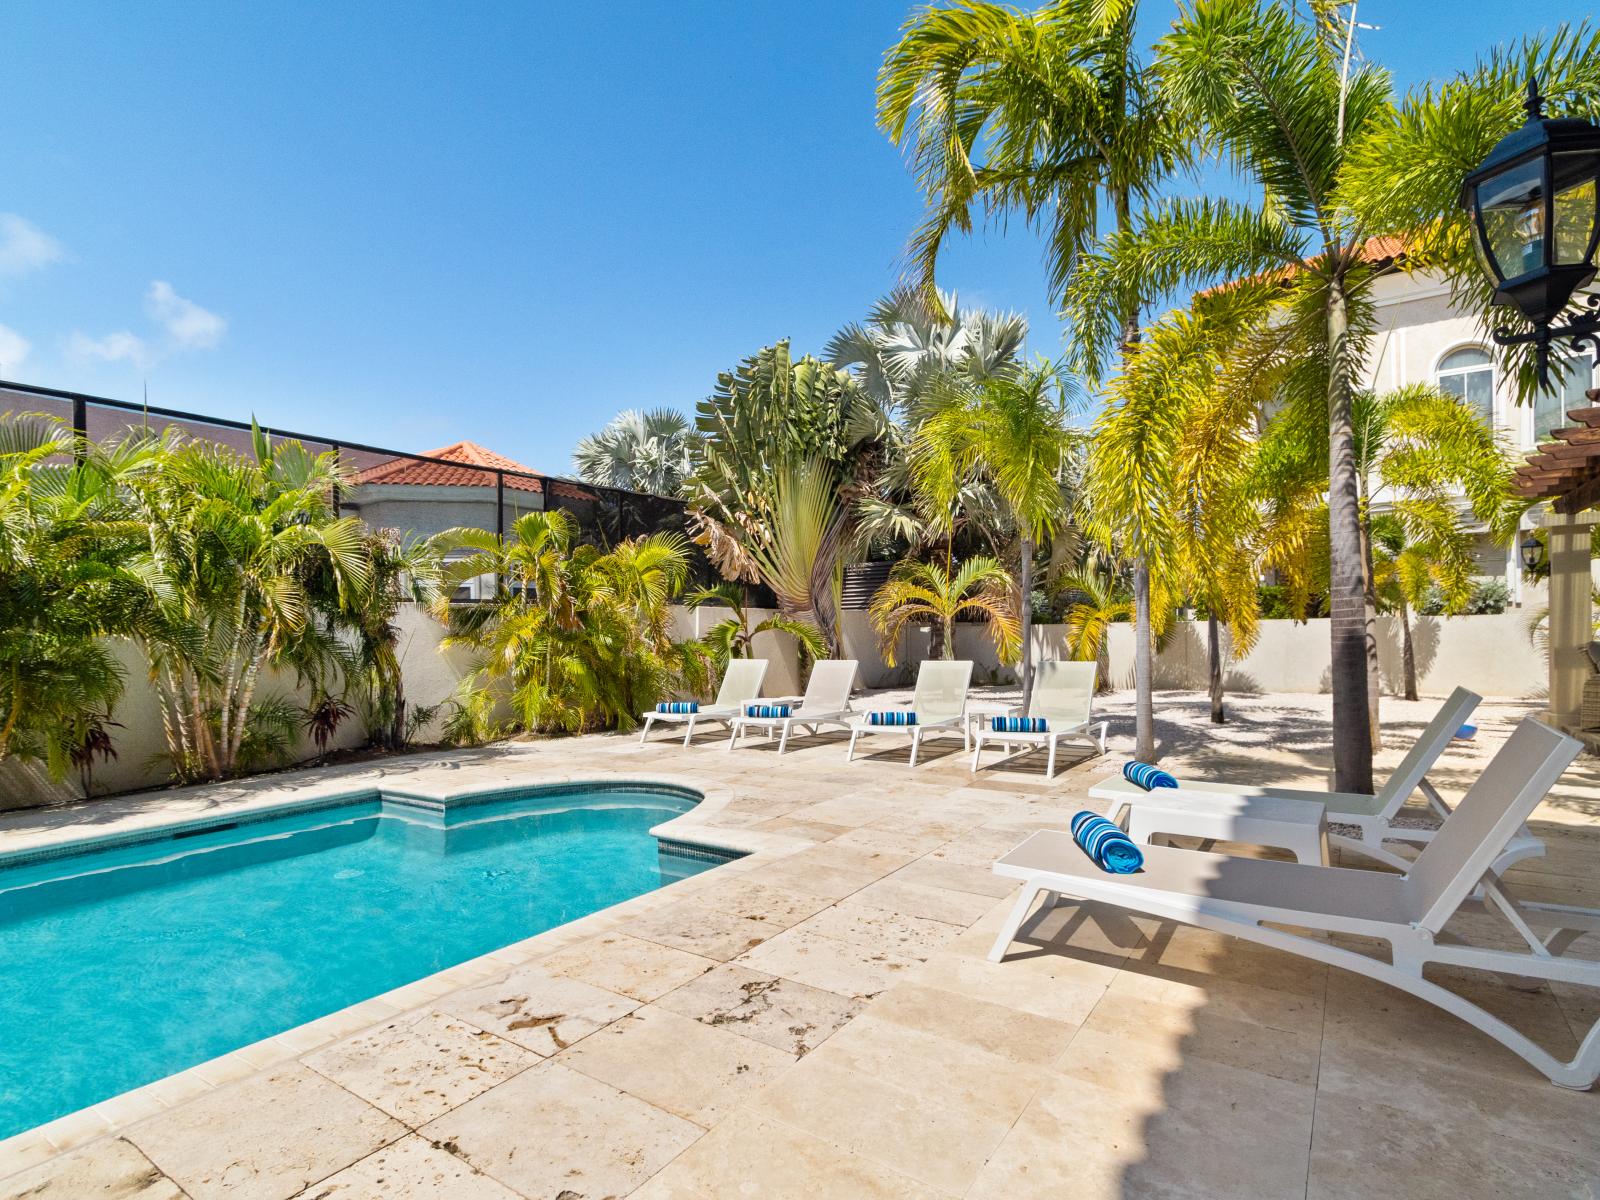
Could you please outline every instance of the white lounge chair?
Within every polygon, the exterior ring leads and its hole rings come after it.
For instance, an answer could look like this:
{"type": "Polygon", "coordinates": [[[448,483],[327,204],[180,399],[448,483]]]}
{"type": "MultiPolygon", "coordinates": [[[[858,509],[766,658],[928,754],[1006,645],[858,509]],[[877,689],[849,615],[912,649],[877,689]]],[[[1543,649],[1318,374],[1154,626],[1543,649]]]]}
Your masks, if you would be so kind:
{"type": "Polygon", "coordinates": [[[1228,856],[1159,846],[1142,847],[1144,867],[1131,875],[1102,871],[1065,831],[1036,832],[995,864],[995,874],[1023,881],[1023,890],[989,957],[998,963],[1027,923],[1036,900],[1046,897],[1040,916],[1063,895],[1225,933],[1359,973],[1398,988],[1461,1018],[1513,1051],[1558,1085],[1585,1091],[1600,1077],[1600,1019],[1594,1023],[1571,1061],[1560,1061],[1500,1018],[1424,977],[1425,966],[1437,964],[1600,988],[1600,962],[1564,956],[1575,938],[1600,928],[1600,910],[1517,902],[1526,950],[1479,948],[1440,934],[1446,924],[1464,905],[1547,792],[1582,749],[1582,743],[1530,718],[1519,725],[1405,874],[1228,856]],[[1346,949],[1318,936],[1326,932],[1378,939],[1389,946],[1387,959],[1346,949]],[[1527,927],[1545,923],[1554,930],[1541,938],[1527,927]]]}
{"type": "Polygon", "coordinates": [[[971,770],[976,773],[984,744],[989,743],[1033,749],[1044,745],[1048,749],[1047,778],[1053,778],[1058,744],[1063,739],[1084,741],[1098,746],[1098,753],[1104,755],[1108,722],[1091,720],[1097,673],[1096,663],[1049,659],[1039,665],[1030,711],[1025,714],[1019,706],[1007,715],[1043,717],[1049,726],[1045,732],[1002,732],[980,725],[974,737],[971,770]]]}
{"type": "Polygon", "coordinates": [[[746,729],[753,727],[766,729],[769,739],[775,731],[779,734],[778,754],[784,753],[792,729],[799,727],[816,735],[824,725],[850,729],[851,697],[859,660],[821,660],[814,665],[804,696],[788,717],[769,717],[741,715],[731,720],[728,748],[731,752],[746,729]]]}
{"type": "Polygon", "coordinates": [[[645,742],[654,722],[685,725],[683,744],[689,746],[696,724],[700,722],[728,722],[743,712],[745,704],[758,699],[769,663],[764,659],[733,659],[728,663],[716,698],[710,705],[700,706],[695,713],[665,713],[653,711],[642,714],[644,725],[640,742],[645,742]]]}
{"type": "Polygon", "coordinates": [[[973,663],[969,661],[928,660],[920,664],[912,702],[907,712],[914,715],[916,723],[903,725],[871,724],[869,714],[860,715],[852,725],[847,761],[852,760],[858,739],[864,735],[891,733],[911,735],[910,766],[915,767],[922,740],[931,734],[960,734],[964,749],[969,747],[969,733],[966,722],[966,704],[973,663]]]}
{"type": "MultiPolygon", "coordinates": [[[[1178,779],[1178,789],[1161,789],[1161,804],[1181,803],[1186,790],[1198,798],[1262,798],[1322,804],[1329,821],[1358,827],[1359,838],[1329,833],[1329,846],[1352,850],[1404,871],[1412,860],[1383,848],[1386,840],[1422,845],[1433,837],[1433,829],[1396,826],[1392,822],[1419,788],[1433,813],[1442,819],[1451,809],[1426,776],[1482,697],[1463,688],[1453,690],[1377,795],[1178,779]]],[[[1137,804],[1147,793],[1118,779],[1091,787],[1090,796],[1103,804],[1105,815],[1114,820],[1124,804],[1137,804]]],[[[1527,830],[1521,830],[1494,865],[1496,875],[1518,860],[1544,854],[1544,845],[1527,830]]]]}

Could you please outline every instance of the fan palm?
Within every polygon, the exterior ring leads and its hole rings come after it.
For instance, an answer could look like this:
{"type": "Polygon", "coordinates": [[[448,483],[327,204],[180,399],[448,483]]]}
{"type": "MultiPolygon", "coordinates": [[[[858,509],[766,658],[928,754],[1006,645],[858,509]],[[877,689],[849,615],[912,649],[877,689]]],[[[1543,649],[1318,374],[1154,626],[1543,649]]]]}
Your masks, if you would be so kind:
{"type": "Polygon", "coordinates": [[[600,432],[580,438],[572,459],[580,478],[597,485],[647,492],[665,496],[677,496],[684,478],[691,472],[697,436],[685,414],[667,407],[645,411],[627,410],[615,416],[600,432]]]}
{"type": "Polygon", "coordinates": [[[950,373],[974,384],[1016,368],[1027,333],[1027,319],[1019,314],[993,314],[981,309],[963,309],[954,293],[936,292],[933,298],[920,289],[900,288],[875,303],[865,323],[852,322],[837,332],[824,348],[824,356],[837,366],[852,370],[866,391],[887,412],[905,412],[913,407],[931,379],[950,373]]]}
{"type": "MultiPolygon", "coordinates": [[[[947,8],[917,9],[878,74],[879,124],[896,144],[906,147],[928,208],[909,248],[924,288],[931,291],[939,253],[951,235],[970,232],[976,214],[989,221],[1019,214],[1045,238],[1047,272],[1053,292],[1061,290],[1098,234],[1101,205],[1108,207],[1118,231],[1130,228],[1136,207],[1150,201],[1160,183],[1183,163],[1188,147],[1138,53],[1137,4],[1132,0],[1060,0],[1031,13],[979,0],[967,0],[947,8]]],[[[1136,661],[1138,753],[1149,758],[1154,748],[1148,567],[1137,558],[1134,576],[1139,613],[1136,661]]],[[[1108,308],[1125,348],[1138,340],[1138,302],[1118,296],[1108,308]]]]}
{"type": "Polygon", "coordinates": [[[938,564],[910,560],[899,564],[873,598],[868,614],[879,634],[881,651],[888,666],[895,666],[898,644],[908,625],[930,622],[936,631],[940,656],[946,660],[955,659],[954,622],[963,615],[985,618],[1000,662],[1010,662],[1017,648],[1019,629],[1012,598],[1013,579],[998,561],[984,556],[968,560],[953,572],[938,564]]]}

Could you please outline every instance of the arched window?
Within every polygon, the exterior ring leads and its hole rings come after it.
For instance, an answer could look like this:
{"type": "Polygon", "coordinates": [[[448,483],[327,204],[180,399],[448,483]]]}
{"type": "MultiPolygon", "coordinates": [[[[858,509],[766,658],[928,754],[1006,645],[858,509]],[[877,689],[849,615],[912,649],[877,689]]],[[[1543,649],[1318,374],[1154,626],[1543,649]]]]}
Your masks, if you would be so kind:
{"type": "Polygon", "coordinates": [[[1534,406],[1534,435],[1536,441],[1542,440],[1554,431],[1572,423],[1566,416],[1567,410],[1590,406],[1586,394],[1595,384],[1595,361],[1592,355],[1584,354],[1568,361],[1564,381],[1536,394],[1534,406]]]}
{"type": "Polygon", "coordinates": [[[1436,383],[1440,390],[1460,397],[1477,410],[1488,424],[1493,425],[1493,369],[1491,355],[1483,348],[1474,346],[1461,348],[1450,353],[1441,361],[1436,373],[1436,383]]]}

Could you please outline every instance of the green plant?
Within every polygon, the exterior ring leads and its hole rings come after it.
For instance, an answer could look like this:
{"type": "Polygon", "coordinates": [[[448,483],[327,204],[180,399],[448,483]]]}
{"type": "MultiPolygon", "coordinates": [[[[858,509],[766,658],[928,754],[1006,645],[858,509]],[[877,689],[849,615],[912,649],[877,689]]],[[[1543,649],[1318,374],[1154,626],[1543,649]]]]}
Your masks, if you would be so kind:
{"type": "Polygon", "coordinates": [[[1462,612],[1471,597],[1473,583],[1462,567],[1461,544],[1468,540],[1456,529],[1445,531],[1446,542],[1413,540],[1400,516],[1390,513],[1373,519],[1374,578],[1380,601],[1399,612],[1402,630],[1402,656],[1404,699],[1418,699],[1416,673],[1410,613],[1424,610],[1431,596],[1437,596],[1443,611],[1462,612]]]}
{"type": "Polygon", "coordinates": [[[725,581],[711,587],[695,591],[686,597],[688,607],[718,606],[730,609],[730,615],[702,634],[699,640],[710,650],[714,664],[721,671],[731,658],[747,658],[752,656],[755,635],[769,631],[787,633],[796,639],[804,655],[814,660],[827,657],[826,642],[814,625],[777,613],[767,617],[752,626],[746,604],[745,590],[742,585],[725,581]]]}
{"type": "Polygon", "coordinates": [[[443,731],[447,741],[484,741],[509,728],[531,732],[635,727],[639,714],[677,689],[704,690],[709,674],[709,653],[699,644],[672,641],[670,605],[688,580],[688,545],[678,536],[654,535],[622,542],[608,552],[576,543],[576,527],[569,514],[556,510],[524,513],[503,538],[479,529],[454,529],[433,539],[436,552],[465,549],[471,553],[449,564],[434,611],[450,630],[442,645],[465,647],[477,653],[477,667],[465,677],[443,731]],[[479,604],[452,604],[446,597],[459,583],[482,575],[495,578],[495,597],[479,604]]]}
{"type": "Polygon", "coordinates": [[[1131,595],[1120,586],[1111,572],[1086,567],[1063,573],[1054,582],[1054,591],[1066,602],[1063,617],[1069,656],[1078,661],[1093,661],[1097,663],[1097,691],[1111,691],[1109,650],[1110,628],[1113,623],[1132,621],[1135,614],[1131,595]]]}
{"type": "Polygon", "coordinates": [[[580,478],[597,485],[641,491],[676,497],[685,477],[691,472],[697,439],[688,417],[674,409],[660,408],[646,411],[628,410],[617,415],[600,432],[580,438],[572,459],[580,478]]]}
{"type": "Polygon", "coordinates": [[[1015,608],[1020,610],[1021,679],[1023,707],[1031,702],[1033,680],[1032,629],[1035,549],[1066,522],[1067,510],[1060,483],[1063,464],[1079,439],[1068,427],[1059,376],[1049,367],[1035,366],[1010,375],[995,376],[974,387],[954,392],[924,418],[913,444],[913,472],[938,491],[971,474],[981,475],[993,488],[1018,531],[1020,567],[1015,608]]]}
{"type": "MultiPolygon", "coordinates": [[[[1140,56],[1139,7],[1133,0],[1059,0],[1031,13],[974,0],[947,8],[926,8],[913,13],[879,73],[879,124],[896,144],[905,146],[928,205],[909,248],[925,289],[932,289],[939,252],[951,235],[970,232],[975,211],[988,221],[1019,214],[1043,236],[1051,291],[1058,291],[1080,271],[1082,256],[1099,234],[1102,205],[1120,231],[1131,227],[1136,207],[1151,200],[1159,183],[1190,158],[1190,143],[1140,56]]],[[[1154,756],[1151,603],[1147,563],[1135,555],[1134,590],[1138,611],[1135,660],[1137,754],[1154,756]]],[[[1124,350],[1138,340],[1140,299],[1123,295],[1109,298],[1103,314],[1115,324],[1124,350]]]]}
{"type": "Polygon", "coordinates": [[[938,644],[935,652],[947,661],[955,657],[954,623],[963,616],[984,618],[1001,663],[1009,662],[1017,649],[1019,626],[1015,610],[1011,575],[994,559],[979,557],[967,561],[953,572],[940,565],[911,560],[898,564],[872,602],[868,612],[880,639],[880,650],[889,667],[896,664],[899,639],[907,627],[927,622],[935,628],[938,644]]]}

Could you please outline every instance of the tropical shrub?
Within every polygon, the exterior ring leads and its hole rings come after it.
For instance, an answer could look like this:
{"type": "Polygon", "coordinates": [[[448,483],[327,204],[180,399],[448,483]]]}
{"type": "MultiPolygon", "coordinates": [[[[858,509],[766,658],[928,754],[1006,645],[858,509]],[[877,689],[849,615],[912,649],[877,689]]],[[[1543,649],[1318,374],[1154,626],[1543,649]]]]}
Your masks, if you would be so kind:
{"type": "Polygon", "coordinates": [[[731,658],[752,658],[755,635],[768,631],[788,633],[795,638],[805,656],[814,660],[826,657],[827,647],[815,625],[775,613],[752,626],[746,604],[745,589],[741,584],[725,581],[711,587],[695,591],[685,598],[690,608],[712,606],[729,608],[731,614],[703,633],[699,639],[710,653],[712,661],[720,671],[731,658]]]}
{"type": "Polygon", "coordinates": [[[691,472],[697,437],[686,415],[667,407],[645,411],[629,410],[619,414],[597,433],[580,439],[572,459],[580,478],[596,485],[647,492],[665,496],[677,496],[684,478],[691,472]]]}
{"type": "Polygon", "coordinates": [[[432,540],[436,552],[466,549],[471,553],[447,565],[435,612],[450,630],[442,645],[468,648],[477,654],[476,666],[464,679],[445,732],[455,740],[479,741],[508,732],[577,732],[602,728],[633,729],[642,713],[678,690],[703,691],[708,681],[710,656],[700,644],[675,642],[670,635],[670,604],[688,582],[689,545],[677,535],[653,535],[623,542],[608,552],[576,542],[576,525],[565,511],[524,513],[503,538],[479,529],[452,529],[432,540]],[[452,604],[447,597],[456,585],[483,575],[495,579],[495,597],[480,604],[452,604]]]}
{"type": "Polygon", "coordinates": [[[888,666],[895,666],[901,634],[909,627],[927,623],[933,627],[936,641],[934,653],[947,660],[955,658],[954,623],[962,617],[985,620],[1000,663],[1012,662],[1018,649],[1019,623],[1014,604],[1014,588],[1011,576],[997,560],[981,557],[967,560],[954,570],[938,564],[908,560],[898,565],[874,597],[868,613],[880,639],[880,650],[888,666]]]}

